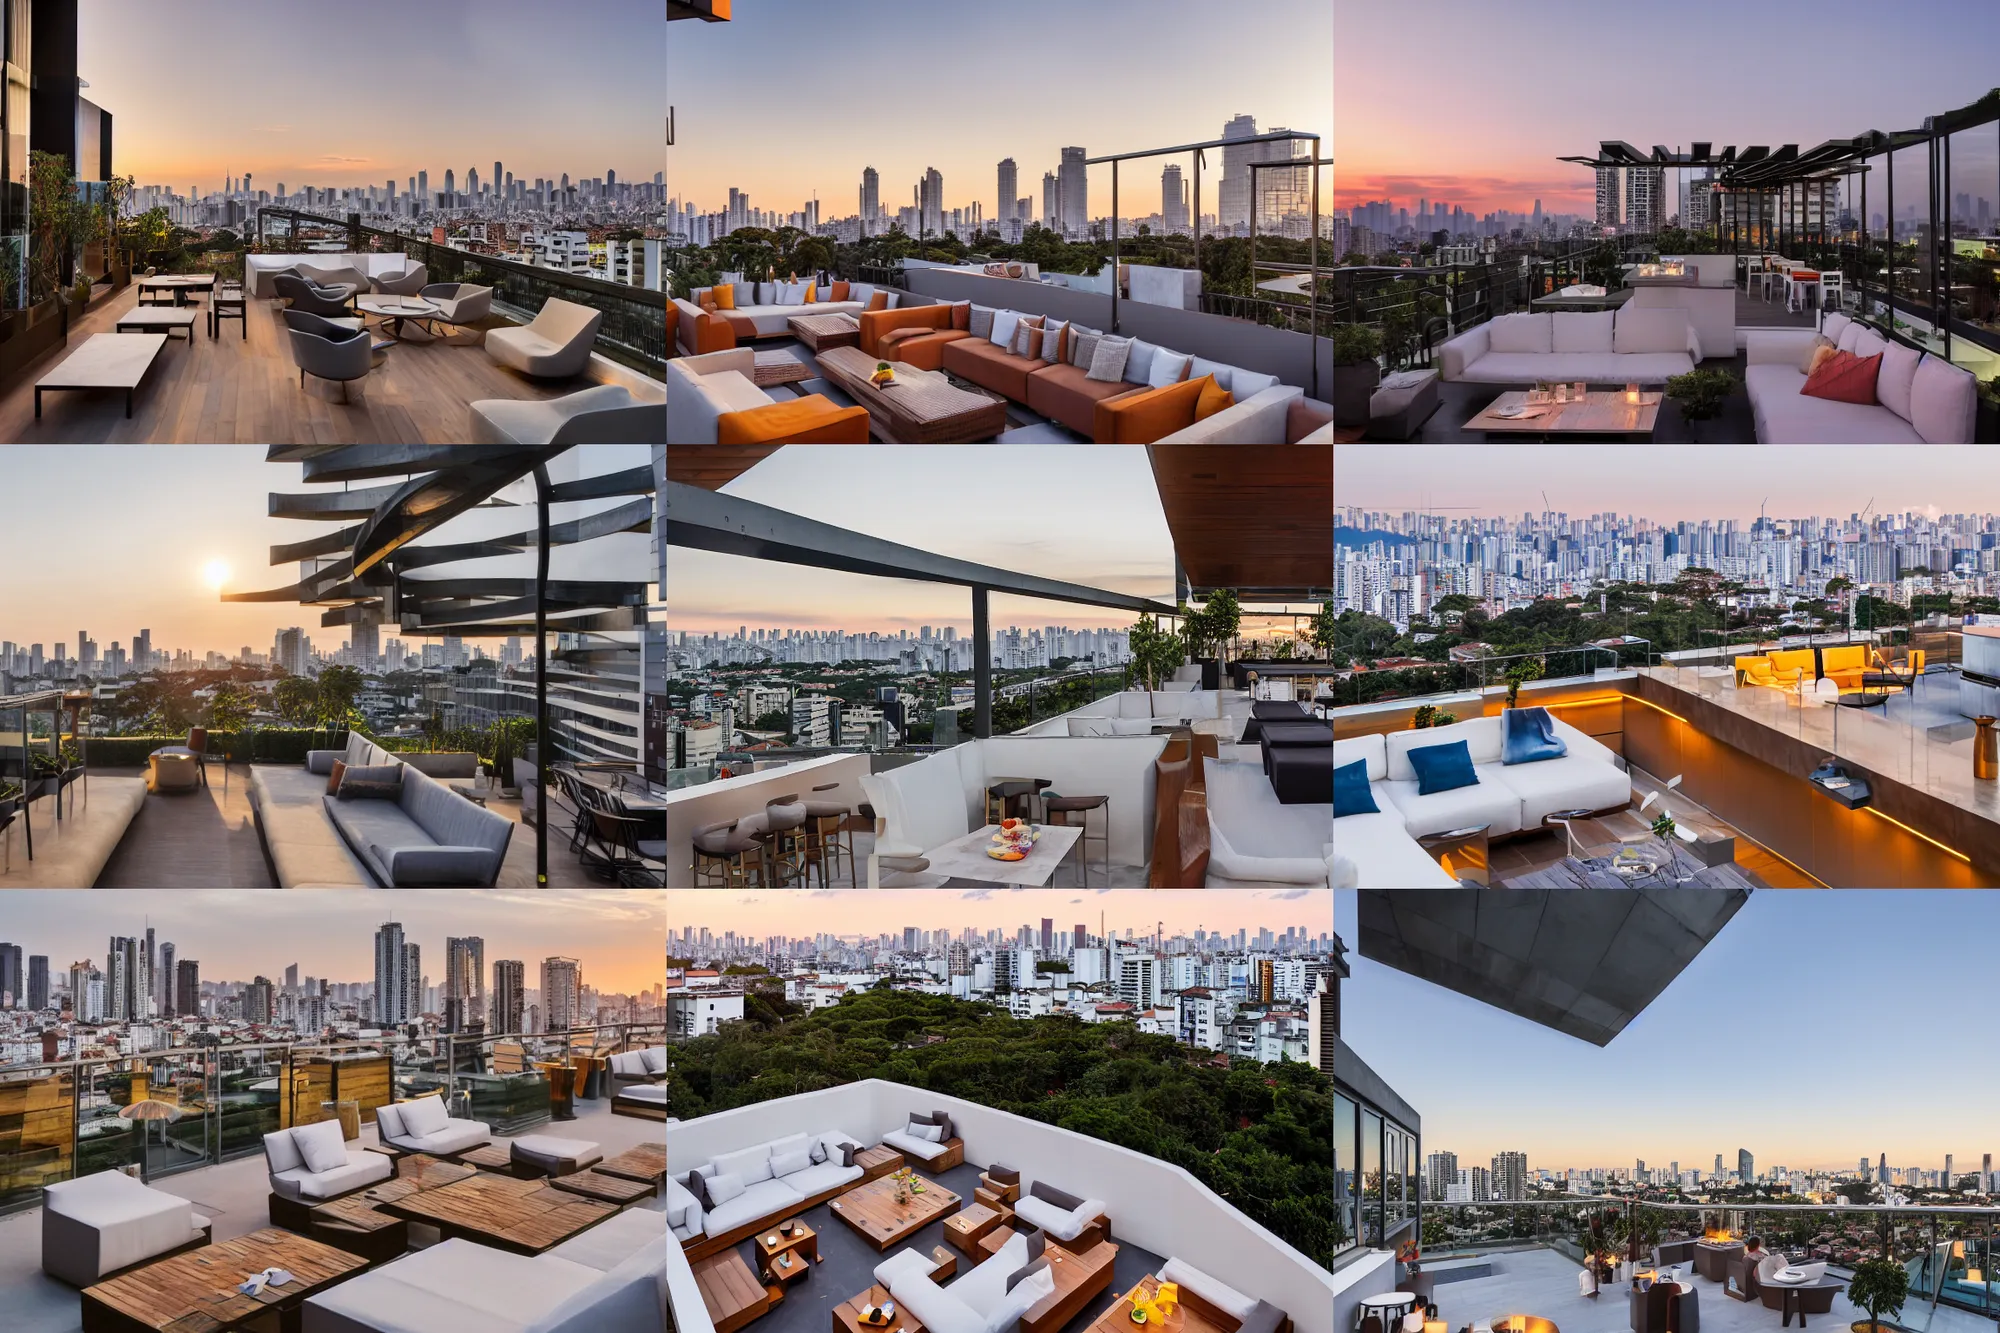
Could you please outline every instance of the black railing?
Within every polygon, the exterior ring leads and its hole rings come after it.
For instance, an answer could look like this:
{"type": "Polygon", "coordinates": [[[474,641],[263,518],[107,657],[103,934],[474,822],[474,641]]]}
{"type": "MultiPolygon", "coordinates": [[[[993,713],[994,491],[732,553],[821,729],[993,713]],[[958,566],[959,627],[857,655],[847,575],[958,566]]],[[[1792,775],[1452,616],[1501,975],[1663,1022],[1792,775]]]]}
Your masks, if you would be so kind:
{"type": "Polygon", "coordinates": [[[666,293],[471,252],[402,233],[365,226],[354,217],[344,221],[287,209],[260,208],[257,224],[261,244],[266,236],[266,215],[287,221],[287,239],[298,234],[299,224],[343,229],[356,251],[401,252],[424,264],[433,282],[464,282],[493,288],[495,308],[525,324],[531,321],[549,298],[568,299],[604,313],[595,349],[610,359],[657,377],[664,374],[666,293]]]}
{"type": "Polygon", "coordinates": [[[1319,335],[1331,337],[1334,321],[1334,309],[1324,303],[1316,312],[1303,304],[1217,292],[1204,291],[1200,295],[1200,312],[1244,320],[1311,336],[1314,320],[1318,321],[1319,335]]]}

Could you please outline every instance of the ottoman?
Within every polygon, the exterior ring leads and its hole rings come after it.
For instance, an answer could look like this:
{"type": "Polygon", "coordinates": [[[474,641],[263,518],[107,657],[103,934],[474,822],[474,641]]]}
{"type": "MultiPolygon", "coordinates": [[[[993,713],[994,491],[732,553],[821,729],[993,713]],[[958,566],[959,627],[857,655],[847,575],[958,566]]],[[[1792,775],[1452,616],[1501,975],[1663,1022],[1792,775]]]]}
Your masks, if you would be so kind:
{"type": "Polygon", "coordinates": [[[512,1140],[511,1159],[517,1175],[567,1176],[589,1167],[604,1159],[598,1143],[543,1135],[525,1135],[512,1140]]]}
{"type": "Polygon", "coordinates": [[[153,1189],[120,1172],[109,1170],[45,1186],[42,1225],[42,1271],[76,1287],[89,1287],[115,1273],[161,1257],[210,1243],[210,1219],[195,1213],[189,1200],[153,1189]]]}
{"type": "Polygon", "coordinates": [[[1366,434],[1367,439],[1382,441],[1409,441],[1440,406],[1439,373],[1433,369],[1398,372],[1385,378],[1370,399],[1370,421],[1366,434]]]}

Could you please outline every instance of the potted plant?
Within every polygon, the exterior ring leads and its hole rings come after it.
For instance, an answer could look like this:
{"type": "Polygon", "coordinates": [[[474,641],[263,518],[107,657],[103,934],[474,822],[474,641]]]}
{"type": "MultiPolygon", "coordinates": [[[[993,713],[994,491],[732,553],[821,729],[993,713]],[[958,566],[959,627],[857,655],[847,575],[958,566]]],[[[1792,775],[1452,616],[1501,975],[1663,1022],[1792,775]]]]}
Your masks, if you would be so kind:
{"type": "Polygon", "coordinates": [[[1528,681],[1542,678],[1545,673],[1545,667],[1540,659],[1520,661],[1507,670],[1504,677],[1507,687],[1506,708],[1518,708],[1518,696],[1521,686],[1528,681]]]}
{"type": "Polygon", "coordinates": [[[1381,336],[1373,327],[1357,324],[1335,325],[1332,336],[1334,375],[1332,404],[1337,425],[1367,425],[1370,414],[1369,402],[1380,381],[1381,336]]]}
{"type": "Polygon", "coordinates": [[[1696,436],[1696,424],[1719,415],[1723,405],[1735,391],[1738,383],[1735,376],[1725,371],[1699,369],[1667,379],[1665,394],[1679,405],[1683,419],[1688,423],[1691,440],[1696,436]]]}
{"type": "Polygon", "coordinates": [[[1908,1274],[1900,1263],[1876,1256],[1856,1265],[1846,1293],[1848,1299],[1855,1307],[1868,1311],[1868,1321],[1854,1321],[1851,1326],[1855,1333],[1880,1333],[1882,1315],[1898,1316],[1909,1292],[1908,1274]]]}

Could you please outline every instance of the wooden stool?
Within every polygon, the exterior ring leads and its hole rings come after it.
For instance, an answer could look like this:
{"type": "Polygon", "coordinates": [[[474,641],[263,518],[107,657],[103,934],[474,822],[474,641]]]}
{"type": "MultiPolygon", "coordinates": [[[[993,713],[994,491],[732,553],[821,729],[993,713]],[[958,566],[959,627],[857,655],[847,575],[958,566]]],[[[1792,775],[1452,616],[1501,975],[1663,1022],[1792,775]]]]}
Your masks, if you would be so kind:
{"type": "MultiPolygon", "coordinates": [[[[822,887],[831,887],[831,878],[845,857],[850,876],[850,881],[854,883],[855,867],[851,836],[843,837],[850,808],[843,804],[829,800],[809,801],[804,804],[807,815],[805,856],[808,865],[819,868],[822,887]]],[[[814,786],[814,793],[837,790],[839,782],[814,786]]]]}
{"type": "Polygon", "coordinates": [[[693,835],[694,873],[696,886],[745,887],[764,884],[764,869],[763,845],[755,835],[735,831],[736,820],[705,826],[693,835]],[[755,881],[750,877],[753,867],[756,873],[755,881]]]}
{"type": "Polygon", "coordinates": [[[1050,793],[1044,799],[1044,809],[1051,824],[1057,823],[1056,816],[1062,815],[1061,824],[1066,827],[1070,825],[1069,814],[1076,813],[1085,832],[1078,840],[1077,848],[1081,884],[1088,888],[1087,845],[1090,840],[1088,811],[1101,808],[1104,812],[1103,831],[1101,835],[1104,851],[1105,884],[1109,887],[1109,827],[1108,796],[1061,796],[1050,793]]]}

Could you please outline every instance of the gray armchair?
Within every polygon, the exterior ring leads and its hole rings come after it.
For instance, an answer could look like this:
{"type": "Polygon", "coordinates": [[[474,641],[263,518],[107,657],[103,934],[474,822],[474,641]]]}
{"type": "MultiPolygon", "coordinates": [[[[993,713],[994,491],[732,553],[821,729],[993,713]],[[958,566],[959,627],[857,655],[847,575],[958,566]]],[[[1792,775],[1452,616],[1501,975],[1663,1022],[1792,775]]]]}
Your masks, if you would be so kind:
{"type": "Polygon", "coordinates": [[[299,274],[311,282],[322,287],[337,286],[350,286],[361,292],[371,291],[371,281],[367,274],[352,266],[321,267],[302,262],[295,266],[299,274]]]}
{"type": "Polygon", "coordinates": [[[420,263],[406,270],[378,275],[372,280],[376,293],[410,296],[420,295],[429,282],[427,267],[420,263]]]}
{"type": "Polygon", "coordinates": [[[441,283],[424,286],[417,295],[440,307],[442,321],[457,326],[468,325],[491,315],[493,288],[463,283],[441,283]]]}
{"type": "Polygon", "coordinates": [[[604,318],[604,312],[559,298],[549,298],[530,325],[490,330],[485,343],[488,356],[531,377],[561,379],[580,374],[588,364],[595,338],[604,318]]]}
{"type": "Polygon", "coordinates": [[[349,305],[361,290],[349,284],[330,287],[322,287],[301,276],[284,273],[273,278],[273,285],[279,297],[290,300],[292,309],[324,316],[339,317],[347,314],[349,305]]]}
{"type": "Polygon", "coordinates": [[[296,308],[285,312],[293,356],[301,371],[302,388],[307,374],[327,380],[342,382],[343,402],[348,401],[345,383],[365,378],[373,364],[373,341],[364,329],[350,328],[296,308]]]}

